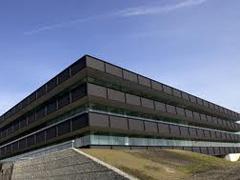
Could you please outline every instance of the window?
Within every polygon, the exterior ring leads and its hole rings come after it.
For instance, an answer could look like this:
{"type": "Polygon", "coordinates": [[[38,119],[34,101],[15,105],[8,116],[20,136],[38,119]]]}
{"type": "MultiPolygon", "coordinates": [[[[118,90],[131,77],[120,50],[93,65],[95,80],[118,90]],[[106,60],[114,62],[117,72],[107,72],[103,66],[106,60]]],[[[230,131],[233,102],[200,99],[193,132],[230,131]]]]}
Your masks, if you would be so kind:
{"type": "Polygon", "coordinates": [[[62,97],[61,96],[58,100],[58,107],[59,109],[69,104],[70,102],[69,93],[64,94],[62,97]]]}
{"type": "Polygon", "coordinates": [[[65,70],[58,75],[58,84],[60,84],[65,81],[70,77],[69,70],[70,69],[67,69],[65,70]]]}
{"type": "Polygon", "coordinates": [[[6,150],[7,154],[11,154],[12,153],[11,150],[11,145],[7,145],[6,148],[6,150]]]}
{"type": "Polygon", "coordinates": [[[49,140],[55,137],[56,137],[56,127],[52,127],[46,130],[46,139],[49,140]]]}
{"type": "Polygon", "coordinates": [[[7,133],[8,135],[12,133],[13,131],[13,126],[11,124],[6,127],[7,129],[7,133]]]}
{"type": "Polygon", "coordinates": [[[38,144],[46,142],[45,141],[45,131],[43,131],[36,134],[36,143],[38,144]]]}
{"type": "Polygon", "coordinates": [[[47,114],[49,114],[57,110],[57,101],[55,100],[50,101],[47,105],[47,114]]]}
{"type": "Polygon", "coordinates": [[[25,138],[19,141],[19,149],[21,150],[26,148],[26,139],[25,138]]]}
{"type": "Polygon", "coordinates": [[[37,90],[37,98],[39,98],[44,95],[46,94],[46,86],[45,85],[41,87],[37,90]]]}
{"type": "Polygon", "coordinates": [[[36,100],[36,93],[35,92],[31,94],[28,98],[28,100],[29,104],[36,100]]]}
{"type": "Polygon", "coordinates": [[[57,126],[58,130],[58,136],[63,135],[69,132],[70,132],[70,123],[71,122],[67,121],[63,123],[62,123],[57,126]]]}
{"type": "Polygon", "coordinates": [[[28,137],[27,138],[27,147],[29,147],[35,144],[35,139],[33,134],[32,136],[28,137]]]}
{"type": "Polygon", "coordinates": [[[86,85],[85,84],[80,86],[79,86],[71,91],[72,102],[76,101],[77,100],[86,95],[86,85]]]}
{"type": "Polygon", "coordinates": [[[16,151],[14,152],[18,151],[18,141],[14,143],[13,142],[12,147],[13,151],[16,151]]]}
{"type": "Polygon", "coordinates": [[[34,122],[35,120],[35,113],[34,112],[30,114],[29,113],[28,120],[29,125],[30,124],[34,122]]]}
{"type": "Polygon", "coordinates": [[[71,74],[72,76],[79,72],[81,70],[86,66],[85,63],[85,61],[83,60],[79,60],[72,65],[71,66],[71,74]]]}
{"type": "Polygon", "coordinates": [[[49,92],[57,86],[57,77],[56,77],[52,79],[47,83],[47,92],[49,92]]]}
{"type": "Polygon", "coordinates": [[[26,117],[22,117],[19,121],[19,128],[25,128],[27,125],[27,121],[26,117]]]}
{"type": "Polygon", "coordinates": [[[73,131],[78,130],[84,127],[88,126],[88,115],[86,114],[79,116],[73,118],[72,121],[72,127],[73,131]]]}
{"type": "Polygon", "coordinates": [[[19,128],[19,121],[17,120],[13,123],[13,127],[14,131],[17,131],[19,128]]]}
{"type": "Polygon", "coordinates": [[[41,108],[36,111],[36,120],[43,118],[46,114],[45,113],[45,106],[41,108]]]}

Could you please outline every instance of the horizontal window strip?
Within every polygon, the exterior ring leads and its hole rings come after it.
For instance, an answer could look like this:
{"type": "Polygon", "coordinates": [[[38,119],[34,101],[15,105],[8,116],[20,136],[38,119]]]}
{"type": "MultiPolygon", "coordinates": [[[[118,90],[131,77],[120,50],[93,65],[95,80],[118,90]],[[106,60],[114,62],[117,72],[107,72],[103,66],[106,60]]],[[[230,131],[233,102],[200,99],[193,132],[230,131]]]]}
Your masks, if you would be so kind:
{"type": "Polygon", "coordinates": [[[0,123],[4,120],[8,119],[10,117],[19,111],[32,103],[39,98],[44,95],[48,92],[60,85],[65,81],[69,79],[86,67],[85,60],[86,57],[84,56],[79,60],[77,61],[61,72],[53,78],[39,88],[30,95],[13,107],[1,116],[0,117],[0,123]],[[18,108],[19,105],[22,108],[18,108]],[[27,100],[27,104],[26,102],[27,100]]]}
{"type": "Polygon", "coordinates": [[[133,116],[120,114],[109,112],[92,109],[89,109],[89,112],[93,112],[101,114],[111,115],[121,117],[125,117],[127,118],[139,120],[153,122],[159,122],[164,124],[175,125],[183,127],[197,128],[198,129],[214,131],[226,133],[237,135],[239,134],[237,133],[226,131],[224,131],[216,129],[206,128],[195,126],[190,125],[182,124],[173,123],[164,121],[151,119],[138,117],[137,116],[133,116]]]}
{"type": "Polygon", "coordinates": [[[26,121],[26,122],[24,126],[32,125],[31,124],[42,119],[66,106],[74,102],[87,95],[86,90],[86,83],[80,81],[76,86],[76,84],[70,88],[60,93],[56,96],[52,98],[35,108],[31,110],[31,113],[27,112],[9,124],[1,128],[0,140],[0,142],[2,138],[6,138],[9,135],[11,135],[21,129],[20,122],[24,120],[26,121]],[[14,129],[14,127],[18,127],[14,130],[16,131],[12,131],[9,133],[4,133],[9,129],[14,129]]]}
{"type": "Polygon", "coordinates": [[[24,136],[19,138],[15,140],[5,144],[1,146],[0,147],[1,148],[2,148],[9,145],[14,143],[23,139],[31,136],[44,131],[51,128],[52,127],[57,126],[57,125],[70,120],[78,116],[80,116],[86,113],[88,113],[88,110],[84,110],[86,111],[83,111],[67,118],[52,124],[36,131],[24,136]]]}
{"type": "Polygon", "coordinates": [[[101,72],[107,73],[123,80],[127,80],[140,85],[154,89],[179,98],[184,99],[195,104],[197,104],[201,106],[201,108],[208,108],[227,117],[231,119],[238,120],[240,116],[239,113],[233,111],[203,99],[190,94],[181,90],[177,89],[156,81],[149,78],[123,68],[104,61],[91,56],[87,56],[87,66],[97,70],[101,72]],[[108,68],[103,68],[106,67],[108,68]]]}
{"type": "MultiPolygon", "coordinates": [[[[88,109],[84,111],[76,114],[72,116],[60,121],[43,128],[27,135],[10,142],[1,146],[0,147],[1,148],[2,148],[9,145],[14,143],[23,139],[31,136],[48,129],[52,127],[56,126],[61,123],[65,122],[72,119],[73,118],[81,115],[85,113],[93,112],[94,113],[105,114],[115,116],[121,117],[125,117],[138,120],[153,122],[158,122],[166,124],[170,124],[184,127],[188,127],[202,129],[211,130],[213,129],[203,128],[198,128],[200,127],[186,125],[173,123],[167,123],[163,121],[156,120],[143,118],[139,118],[139,117],[123,115],[114,113],[107,112],[90,109],[88,109]]],[[[222,132],[227,132],[225,131],[219,131],[222,132]]],[[[217,129],[216,131],[218,131],[217,129]]]]}
{"type": "Polygon", "coordinates": [[[190,122],[195,123],[204,124],[210,126],[216,126],[216,128],[234,131],[236,132],[236,131],[240,130],[240,126],[238,123],[232,122],[222,119],[217,118],[213,116],[211,116],[193,111],[188,110],[188,109],[170,105],[165,103],[163,103],[152,98],[150,99],[137,95],[128,93],[126,91],[122,90],[116,90],[109,88],[105,87],[104,84],[100,85],[100,84],[96,85],[91,83],[88,83],[88,95],[92,95],[98,97],[103,98],[114,101],[128,104],[129,105],[133,105],[154,110],[154,111],[159,112],[166,113],[170,115],[176,115],[176,119],[183,118],[187,119],[189,121],[190,118],[190,122]]]}
{"type": "Polygon", "coordinates": [[[215,142],[199,141],[195,141],[175,140],[167,139],[147,138],[140,138],[124,136],[120,136],[102,135],[90,135],[90,144],[86,144],[89,145],[116,145],[121,146],[119,145],[126,146],[170,146],[199,147],[240,147],[240,143],[223,143],[215,142]]]}

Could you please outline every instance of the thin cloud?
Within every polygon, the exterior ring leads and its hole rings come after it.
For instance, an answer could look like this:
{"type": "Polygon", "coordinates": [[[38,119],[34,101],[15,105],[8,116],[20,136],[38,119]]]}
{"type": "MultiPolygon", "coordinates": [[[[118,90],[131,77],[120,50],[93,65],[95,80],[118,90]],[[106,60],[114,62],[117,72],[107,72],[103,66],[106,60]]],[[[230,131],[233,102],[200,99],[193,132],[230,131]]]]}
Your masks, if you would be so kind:
{"type": "Polygon", "coordinates": [[[152,15],[157,14],[166,13],[177,10],[177,9],[186,8],[188,7],[200,5],[206,2],[208,0],[184,0],[182,2],[170,5],[162,6],[143,6],[131,8],[124,9],[119,11],[106,14],[99,15],[76,19],[64,22],[53,24],[48,25],[39,27],[30,31],[28,31],[24,32],[24,35],[31,35],[45,31],[48,31],[54,29],[66,27],[77,24],[95,20],[110,18],[115,18],[119,17],[121,18],[135,16],[152,15]]]}
{"type": "Polygon", "coordinates": [[[151,15],[155,14],[166,13],[177,10],[183,8],[185,8],[200,5],[206,2],[208,0],[187,0],[176,4],[163,6],[164,7],[158,7],[154,6],[148,7],[143,6],[139,7],[131,8],[120,11],[119,14],[120,15],[124,17],[136,16],[147,15],[151,15]]]}
{"type": "Polygon", "coordinates": [[[92,17],[81,18],[68,21],[60,23],[53,24],[39,27],[33,30],[24,32],[24,35],[30,35],[38,33],[44,31],[46,31],[54,29],[61,28],[69,26],[76,24],[82,23],[96,19],[103,17],[104,16],[90,16],[92,17]]]}

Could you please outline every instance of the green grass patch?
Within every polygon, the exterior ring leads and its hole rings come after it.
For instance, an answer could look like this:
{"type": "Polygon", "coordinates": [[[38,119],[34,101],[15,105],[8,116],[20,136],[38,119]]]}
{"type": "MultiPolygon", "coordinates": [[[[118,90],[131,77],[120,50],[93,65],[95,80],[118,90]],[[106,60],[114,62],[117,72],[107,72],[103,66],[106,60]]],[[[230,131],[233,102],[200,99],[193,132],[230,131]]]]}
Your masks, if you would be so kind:
{"type": "MultiPolygon", "coordinates": [[[[83,151],[97,158],[118,168],[140,179],[158,180],[161,179],[188,179],[194,175],[194,174],[207,172],[213,170],[223,170],[230,167],[236,166],[236,164],[225,160],[224,159],[192,152],[188,151],[176,150],[166,150],[168,149],[160,150],[122,150],[100,149],[84,149],[83,151]]],[[[238,164],[240,168],[240,163],[238,163],[238,164]]]]}

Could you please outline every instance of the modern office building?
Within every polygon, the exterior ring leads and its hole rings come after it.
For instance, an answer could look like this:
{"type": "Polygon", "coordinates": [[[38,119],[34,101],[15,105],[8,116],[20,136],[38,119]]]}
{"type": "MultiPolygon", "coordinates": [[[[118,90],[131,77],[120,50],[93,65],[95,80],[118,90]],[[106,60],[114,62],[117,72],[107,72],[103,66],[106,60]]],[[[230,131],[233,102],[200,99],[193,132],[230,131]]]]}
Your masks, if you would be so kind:
{"type": "Polygon", "coordinates": [[[240,137],[236,132],[240,131],[240,125],[236,123],[240,118],[240,114],[182,91],[164,84],[160,83],[136,73],[111,64],[90,56],[86,55],[67,68],[12,108],[0,117],[0,158],[2,159],[69,140],[79,138],[81,142],[79,147],[100,147],[115,148],[119,147],[138,148],[173,148],[182,149],[214,155],[222,155],[233,153],[240,152],[240,137]]]}

